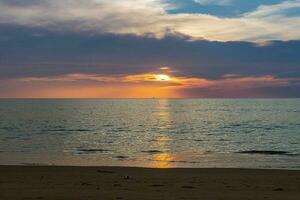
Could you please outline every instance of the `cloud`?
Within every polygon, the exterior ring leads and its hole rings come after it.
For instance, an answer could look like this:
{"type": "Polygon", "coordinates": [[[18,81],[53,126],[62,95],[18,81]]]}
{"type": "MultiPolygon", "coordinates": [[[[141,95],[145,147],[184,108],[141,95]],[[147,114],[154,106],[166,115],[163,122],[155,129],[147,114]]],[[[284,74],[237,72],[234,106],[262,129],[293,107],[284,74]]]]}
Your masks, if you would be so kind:
{"type": "Polygon", "coordinates": [[[219,5],[228,5],[232,3],[232,0],[193,0],[194,2],[199,3],[204,5],[208,4],[219,5]]]}
{"type": "MultiPolygon", "coordinates": [[[[298,0],[286,0],[281,3],[273,5],[260,5],[255,11],[247,13],[244,14],[245,17],[254,18],[267,17],[265,18],[276,16],[280,16],[282,17],[288,13],[287,11],[291,9],[298,8],[300,7],[300,1],[298,0]]],[[[299,14],[300,16],[300,13],[299,14]]]]}
{"type": "Polygon", "coordinates": [[[0,97],[11,97],[58,98],[97,98],[101,97],[106,98],[122,98],[126,97],[130,98],[175,97],[287,97],[287,95],[294,97],[300,94],[296,92],[300,87],[300,79],[295,80],[298,84],[291,85],[289,79],[279,79],[271,76],[253,77],[233,77],[216,80],[211,80],[200,78],[191,78],[171,76],[169,80],[160,80],[155,78],[158,74],[137,74],[128,76],[110,77],[101,76],[90,74],[69,74],[64,76],[52,77],[31,77],[20,79],[0,80],[2,87],[0,85],[0,97]],[[261,90],[265,90],[263,93],[261,90]]]}
{"type": "Polygon", "coordinates": [[[189,37],[171,31],[163,38],[159,39],[155,37],[145,36],[110,34],[87,34],[80,32],[63,32],[51,31],[40,28],[27,28],[21,26],[1,25],[0,30],[0,96],[4,97],[27,97],[31,95],[35,97],[54,97],[69,94],[71,98],[80,95],[86,97],[100,97],[109,96],[109,89],[123,97],[130,97],[122,91],[130,89],[132,97],[136,94],[143,94],[142,97],[216,97],[248,96],[283,96],[294,97],[298,95],[300,87],[300,59],[299,55],[300,47],[300,41],[275,41],[259,44],[248,42],[214,42],[206,40],[193,40],[189,37]],[[159,74],[167,74],[172,78],[168,81],[158,81],[154,78],[159,74]],[[59,87],[60,92],[56,93],[59,87]]]}
{"type": "Polygon", "coordinates": [[[0,79],[4,78],[58,76],[68,74],[95,74],[111,76],[150,73],[159,71],[161,67],[167,66],[172,73],[177,76],[190,77],[199,77],[209,79],[219,79],[227,75],[234,74],[240,76],[266,76],[268,75],[285,78],[300,77],[300,71],[299,67],[300,59],[298,53],[300,50],[300,41],[274,41],[271,43],[262,44],[258,45],[254,43],[244,42],[213,42],[205,40],[192,41],[189,37],[182,36],[175,33],[170,33],[165,38],[159,39],[152,37],[143,37],[132,35],[117,35],[113,34],[87,35],[83,33],[64,33],[36,28],[26,28],[18,26],[0,26],[0,39],[1,43],[0,48],[0,79]]]}
{"type": "MultiPolygon", "coordinates": [[[[0,0],[0,24],[20,25],[30,27],[36,27],[63,32],[69,31],[74,32],[85,32],[91,34],[102,34],[109,33],[118,34],[153,35],[159,38],[165,37],[170,31],[181,33],[196,39],[204,38],[209,40],[228,41],[242,41],[287,40],[300,39],[300,16],[290,16],[285,13],[291,9],[300,8],[299,0],[289,0],[278,4],[261,6],[257,10],[237,17],[225,18],[204,14],[192,14],[182,13],[172,14],[168,12],[177,6],[165,0],[113,0],[109,1],[103,0],[29,0],[24,3],[24,1],[16,0],[11,1],[5,0],[0,0]]],[[[220,3],[226,1],[217,1],[220,3]]],[[[202,3],[207,2],[202,0],[202,3]]]]}

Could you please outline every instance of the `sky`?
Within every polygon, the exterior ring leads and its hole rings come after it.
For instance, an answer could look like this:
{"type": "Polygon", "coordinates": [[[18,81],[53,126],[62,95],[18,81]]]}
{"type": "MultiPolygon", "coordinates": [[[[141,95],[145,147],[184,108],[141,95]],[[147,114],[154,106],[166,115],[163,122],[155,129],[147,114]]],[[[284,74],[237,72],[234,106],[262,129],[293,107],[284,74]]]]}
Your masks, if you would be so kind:
{"type": "Polygon", "coordinates": [[[300,97],[300,0],[121,0],[0,0],[0,98],[166,98],[269,98],[300,97]]]}

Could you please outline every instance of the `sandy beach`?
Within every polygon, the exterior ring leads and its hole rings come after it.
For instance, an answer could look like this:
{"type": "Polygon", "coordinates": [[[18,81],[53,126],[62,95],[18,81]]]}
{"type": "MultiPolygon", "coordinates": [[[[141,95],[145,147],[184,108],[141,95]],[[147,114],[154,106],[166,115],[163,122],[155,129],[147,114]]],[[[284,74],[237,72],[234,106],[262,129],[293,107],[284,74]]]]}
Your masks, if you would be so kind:
{"type": "Polygon", "coordinates": [[[137,168],[115,167],[66,167],[44,166],[0,166],[0,199],[85,199],[194,199],[253,199],[257,200],[262,199],[282,199],[287,200],[300,198],[300,171],[296,170],[269,170],[247,169],[159,169],[137,168]]]}

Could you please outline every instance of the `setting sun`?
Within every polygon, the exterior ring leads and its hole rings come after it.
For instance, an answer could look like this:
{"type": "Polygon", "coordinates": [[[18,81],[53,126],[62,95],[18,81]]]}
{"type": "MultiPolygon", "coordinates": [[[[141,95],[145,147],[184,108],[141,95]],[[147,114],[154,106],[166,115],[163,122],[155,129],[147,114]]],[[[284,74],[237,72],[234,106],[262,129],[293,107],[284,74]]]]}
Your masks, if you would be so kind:
{"type": "Polygon", "coordinates": [[[161,81],[167,81],[171,79],[170,76],[164,74],[160,74],[155,76],[156,80],[161,81]]]}

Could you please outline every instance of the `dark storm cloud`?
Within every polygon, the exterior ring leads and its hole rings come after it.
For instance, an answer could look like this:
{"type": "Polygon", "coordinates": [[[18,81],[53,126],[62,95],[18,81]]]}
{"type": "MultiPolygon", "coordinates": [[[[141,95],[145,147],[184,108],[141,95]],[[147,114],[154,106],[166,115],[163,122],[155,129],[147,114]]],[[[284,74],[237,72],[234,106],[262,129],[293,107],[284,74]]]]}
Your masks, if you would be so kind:
{"type": "Polygon", "coordinates": [[[102,35],[89,33],[57,32],[46,31],[42,29],[34,28],[26,28],[18,26],[1,25],[0,30],[0,78],[45,77],[63,75],[73,73],[81,73],[105,75],[113,75],[136,74],[151,72],[158,69],[161,66],[170,66],[174,71],[176,76],[196,77],[210,79],[220,79],[226,75],[231,74],[242,76],[263,76],[270,75],[282,78],[300,78],[300,41],[275,41],[264,46],[258,46],[257,44],[248,42],[213,42],[204,40],[192,41],[189,38],[179,34],[171,33],[163,39],[156,39],[153,37],[142,37],[130,35],[116,35],[110,34],[102,35]]]}

